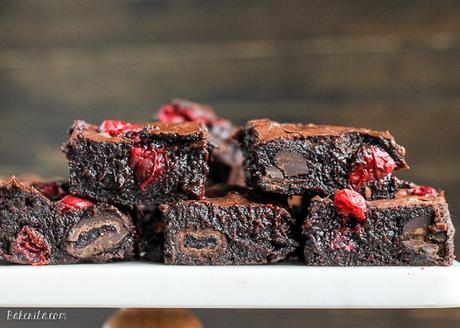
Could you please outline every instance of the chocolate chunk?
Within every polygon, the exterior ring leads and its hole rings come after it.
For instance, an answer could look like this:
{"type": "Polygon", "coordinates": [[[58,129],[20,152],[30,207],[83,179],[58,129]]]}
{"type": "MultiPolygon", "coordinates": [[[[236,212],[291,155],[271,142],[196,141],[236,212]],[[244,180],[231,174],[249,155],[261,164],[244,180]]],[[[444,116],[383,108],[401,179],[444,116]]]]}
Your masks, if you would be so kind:
{"type": "Polygon", "coordinates": [[[439,250],[439,246],[434,244],[428,243],[422,240],[416,239],[412,239],[414,240],[410,240],[402,241],[403,246],[409,251],[414,252],[422,252],[426,254],[431,257],[436,257],[439,250]]]}
{"type": "Polygon", "coordinates": [[[430,216],[426,215],[412,219],[405,224],[403,228],[404,234],[415,235],[425,236],[428,232],[428,228],[431,223],[432,220],[430,216]]]}
{"type": "Polygon", "coordinates": [[[290,177],[304,175],[308,174],[310,170],[309,169],[308,164],[305,158],[299,154],[293,152],[285,151],[281,151],[276,154],[275,159],[276,166],[284,173],[284,176],[290,177]]]}
{"type": "Polygon", "coordinates": [[[284,177],[283,172],[276,167],[274,166],[268,166],[266,169],[266,173],[269,178],[276,180],[282,180],[284,177]]]}
{"type": "Polygon", "coordinates": [[[96,217],[94,218],[84,219],[75,225],[71,230],[68,236],[66,244],[66,249],[69,254],[77,258],[84,259],[107,251],[113,248],[121,242],[128,235],[128,230],[124,225],[122,220],[112,217],[96,217]]]}
{"type": "Polygon", "coordinates": [[[213,256],[213,257],[221,255],[225,250],[227,246],[226,238],[221,232],[210,229],[205,229],[193,231],[182,229],[178,234],[178,242],[179,248],[181,252],[190,256],[196,257],[207,256],[213,256]]]}

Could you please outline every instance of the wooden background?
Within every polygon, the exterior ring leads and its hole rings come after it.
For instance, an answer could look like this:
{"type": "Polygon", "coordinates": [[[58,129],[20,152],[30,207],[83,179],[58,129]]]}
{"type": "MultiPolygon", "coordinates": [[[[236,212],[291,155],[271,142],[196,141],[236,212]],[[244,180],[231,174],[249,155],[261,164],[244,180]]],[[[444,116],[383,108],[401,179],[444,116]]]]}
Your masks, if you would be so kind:
{"type": "MultiPolygon", "coordinates": [[[[390,130],[399,143],[406,146],[411,170],[401,175],[419,183],[432,185],[446,190],[454,218],[460,213],[460,1],[364,1],[236,0],[226,1],[68,0],[43,1],[3,0],[0,4],[0,176],[35,172],[47,177],[66,175],[66,163],[58,147],[66,140],[66,130],[75,117],[97,122],[105,118],[118,118],[136,121],[149,120],[159,106],[175,96],[211,103],[222,115],[241,123],[256,117],[269,117],[277,120],[343,124],[390,130]]],[[[407,312],[386,312],[395,325],[404,322],[407,312]]],[[[331,316],[310,311],[303,313],[309,320],[318,315],[326,321],[331,316]]],[[[450,315],[452,326],[458,326],[459,313],[446,311],[450,315]]],[[[438,318],[438,312],[416,312],[415,316],[419,315],[438,318]]],[[[329,312],[335,319],[345,317],[343,312],[329,312]]],[[[209,312],[206,318],[215,318],[217,312],[209,312]]],[[[376,315],[375,312],[363,312],[364,317],[376,315]]],[[[241,314],[231,320],[245,320],[241,314]]]]}

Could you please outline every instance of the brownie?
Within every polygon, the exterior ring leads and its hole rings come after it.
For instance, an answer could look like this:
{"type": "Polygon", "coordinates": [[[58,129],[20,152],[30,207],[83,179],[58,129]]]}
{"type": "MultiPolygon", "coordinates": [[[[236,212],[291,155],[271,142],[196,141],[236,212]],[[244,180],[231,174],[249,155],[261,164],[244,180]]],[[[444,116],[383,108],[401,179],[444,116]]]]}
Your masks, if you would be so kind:
{"type": "MultiPolygon", "coordinates": [[[[135,206],[132,213],[136,227],[138,238],[136,242],[136,254],[138,258],[155,262],[164,262],[164,226],[161,212],[157,206],[135,206]]],[[[235,192],[246,193],[247,189],[243,187],[235,185],[219,184],[209,184],[206,189],[206,197],[210,198],[214,198],[226,196],[230,192],[235,192]]]]}
{"type": "Polygon", "coordinates": [[[131,258],[133,254],[133,248],[135,236],[135,230],[130,218],[116,207],[103,203],[98,203],[68,195],[65,183],[58,182],[44,183],[30,183],[13,177],[7,181],[0,181],[0,256],[12,263],[37,265],[56,264],[69,264],[87,262],[99,263],[131,258]]]}
{"type": "Polygon", "coordinates": [[[165,263],[180,265],[241,265],[275,263],[284,259],[295,249],[297,243],[292,239],[291,231],[294,221],[286,209],[269,204],[263,204],[252,202],[245,196],[235,193],[231,193],[226,196],[196,201],[182,201],[161,207],[165,229],[165,263]]]}
{"type": "Polygon", "coordinates": [[[304,233],[306,237],[306,243],[304,252],[306,264],[312,266],[381,266],[385,265],[406,266],[431,266],[438,265],[443,266],[452,265],[454,258],[454,236],[455,230],[452,224],[447,204],[443,194],[437,192],[421,194],[414,192],[416,188],[400,191],[396,198],[367,201],[360,195],[350,190],[341,190],[334,195],[334,199],[330,198],[314,198],[311,203],[308,216],[304,223],[304,233]]]}
{"type": "Polygon", "coordinates": [[[105,121],[98,127],[82,121],[75,121],[70,133],[70,139],[63,147],[69,163],[71,193],[101,201],[125,205],[141,205],[154,206],[159,204],[182,199],[199,199],[204,197],[208,168],[208,149],[206,129],[196,123],[190,122],[178,124],[158,123],[132,124],[121,121],[105,121]]]}
{"type": "Polygon", "coordinates": [[[136,206],[133,211],[133,215],[138,237],[136,241],[136,256],[141,259],[160,263],[164,262],[164,244],[163,223],[160,211],[157,207],[136,206]]]}
{"type": "Polygon", "coordinates": [[[399,181],[392,174],[393,170],[408,168],[404,159],[405,149],[397,144],[389,132],[382,132],[365,129],[325,125],[301,124],[282,124],[265,119],[249,121],[246,126],[238,132],[237,138],[241,143],[245,158],[246,181],[248,186],[264,191],[292,195],[302,195],[309,193],[327,195],[332,193],[336,190],[351,187],[358,191],[369,199],[392,198],[399,189],[399,181]]]}
{"type": "Polygon", "coordinates": [[[197,122],[202,124],[208,128],[208,140],[211,148],[209,180],[213,183],[224,183],[234,185],[244,185],[243,154],[238,144],[233,138],[236,128],[230,121],[217,116],[216,112],[208,105],[197,103],[182,99],[175,99],[169,104],[163,106],[159,111],[157,117],[162,122],[169,123],[192,122],[197,122]]]}

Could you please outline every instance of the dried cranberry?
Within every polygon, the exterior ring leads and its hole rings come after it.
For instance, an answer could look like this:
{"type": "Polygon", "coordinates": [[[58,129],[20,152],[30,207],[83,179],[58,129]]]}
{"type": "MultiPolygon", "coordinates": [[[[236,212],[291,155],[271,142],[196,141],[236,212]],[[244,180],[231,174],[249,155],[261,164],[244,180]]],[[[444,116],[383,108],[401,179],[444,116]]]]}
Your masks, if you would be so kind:
{"type": "Polygon", "coordinates": [[[56,182],[47,183],[43,182],[38,182],[40,183],[34,183],[33,186],[48,198],[52,200],[57,200],[62,198],[67,195],[67,193],[64,189],[60,183],[56,182]]]}
{"type": "Polygon", "coordinates": [[[172,123],[195,122],[208,124],[215,119],[213,112],[208,108],[204,106],[190,102],[184,101],[178,101],[171,104],[165,105],[159,109],[158,117],[159,121],[166,123],[172,123]]]}
{"type": "Polygon", "coordinates": [[[438,192],[433,188],[428,186],[418,186],[410,190],[410,192],[412,195],[419,196],[438,196],[438,192]]]}
{"type": "Polygon", "coordinates": [[[355,191],[350,189],[343,189],[336,192],[334,196],[334,203],[337,213],[343,217],[352,217],[360,221],[365,221],[366,219],[367,204],[363,196],[355,191]]]}
{"type": "Polygon", "coordinates": [[[138,132],[141,130],[141,126],[137,124],[129,123],[124,121],[118,120],[107,120],[103,121],[99,128],[99,132],[107,133],[112,136],[118,136],[125,133],[130,132],[138,132]]]}
{"type": "Polygon", "coordinates": [[[355,162],[351,165],[351,169],[349,173],[349,182],[352,187],[357,190],[364,184],[369,181],[378,180],[383,178],[393,172],[397,166],[395,162],[389,154],[378,147],[372,146],[364,146],[357,152],[355,162]]]}
{"type": "Polygon", "coordinates": [[[44,265],[49,264],[50,256],[50,248],[42,234],[41,234],[28,226],[24,226],[17,235],[14,246],[14,249],[24,257],[29,264],[36,265],[44,265]]]}
{"type": "Polygon", "coordinates": [[[87,200],[79,198],[74,196],[69,195],[61,199],[59,203],[63,206],[61,210],[63,213],[71,211],[77,211],[85,209],[93,206],[95,205],[91,202],[87,200]]]}
{"type": "Polygon", "coordinates": [[[129,165],[134,171],[139,187],[142,191],[146,191],[146,187],[153,181],[161,176],[164,172],[167,166],[167,152],[163,149],[154,149],[152,145],[144,146],[136,146],[132,148],[130,156],[129,165]]]}

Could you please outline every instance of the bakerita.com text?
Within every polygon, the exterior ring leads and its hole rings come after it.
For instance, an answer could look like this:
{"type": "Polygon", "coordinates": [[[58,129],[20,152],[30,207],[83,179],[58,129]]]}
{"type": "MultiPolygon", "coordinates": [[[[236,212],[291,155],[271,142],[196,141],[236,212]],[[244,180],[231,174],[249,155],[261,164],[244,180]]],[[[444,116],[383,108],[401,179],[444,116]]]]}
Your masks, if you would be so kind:
{"type": "Polygon", "coordinates": [[[18,310],[6,310],[6,320],[11,321],[63,321],[67,320],[67,313],[63,312],[51,312],[39,310],[32,311],[18,310]]]}

